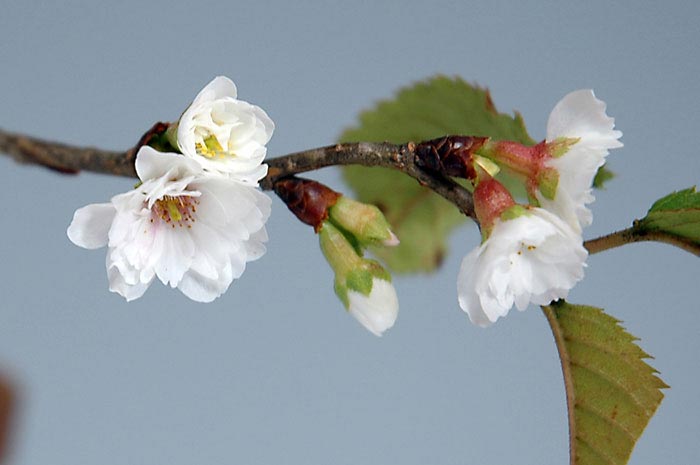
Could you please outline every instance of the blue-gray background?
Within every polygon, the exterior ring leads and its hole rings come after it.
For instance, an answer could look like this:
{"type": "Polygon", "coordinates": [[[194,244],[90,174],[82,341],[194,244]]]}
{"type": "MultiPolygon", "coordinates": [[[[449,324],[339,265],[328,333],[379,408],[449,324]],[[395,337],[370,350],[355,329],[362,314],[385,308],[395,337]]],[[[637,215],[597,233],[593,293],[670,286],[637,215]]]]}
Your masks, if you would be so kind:
{"type": "MultiPolygon", "coordinates": [[[[0,157],[0,300],[0,368],[22,388],[13,459],[16,464],[514,464],[562,464],[567,462],[566,412],[559,364],[547,325],[538,308],[514,313],[486,331],[471,325],[456,304],[455,280],[461,257],[478,242],[474,228],[460,228],[451,241],[451,253],[438,275],[396,278],[402,308],[396,326],[382,339],[370,335],[343,311],[332,290],[332,278],[309,227],[299,224],[275,199],[268,253],[212,305],[196,304],[156,282],[142,299],[130,304],[107,290],[103,251],[86,251],[71,245],[64,233],[75,209],[131,188],[132,180],[97,175],[61,176],[37,167],[18,166],[0,157]]],[[[240,97],[264,107],[278,126],[269,148],[270,156],[332,143],[342,128],[355,122],[358,112],[403,86],[436,73],[459,76],[490,87],[499,110],[521,110],[533,136],[541,139],[550,109],[567,91],[593,87],[623,132],[625,147],[612,153],[609,166],[620,175],[597,195],[594,225],[585,232],[588,238],[626,226],[660,196],[700,181],[698,142],[700,90],[698,2],[607,2],[369,2],[334,4],[327,2],[157,2],[2,1],[0,19],[0,123],[2,127],[62,141],[118,149],[129,147],[156,120],[174,120],[200,88],[218,73],[228,75],[238,83],[240,97]]],[[[668,246],[641,243],[590,258],[587,279],[572,292],[570,301],[604,306],[638,337],[671,388],[632,456],[631,464],[695,464],[700,456],[698,376],[700,344],[697,258],[668,246]]],[[[317,177],[342,190],[338,172],[327,169],[317,177]]]]}

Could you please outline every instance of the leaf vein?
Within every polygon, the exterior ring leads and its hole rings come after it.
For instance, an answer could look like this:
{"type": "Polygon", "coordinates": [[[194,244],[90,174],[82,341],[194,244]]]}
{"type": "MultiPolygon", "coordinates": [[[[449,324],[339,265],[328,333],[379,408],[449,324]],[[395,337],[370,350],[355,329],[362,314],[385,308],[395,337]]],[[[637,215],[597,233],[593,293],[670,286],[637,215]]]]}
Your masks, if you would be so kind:
{"type": "Polygon", "coordinates": [[[605,460],[608,464],[615,465],[619,465],[619,463],[612,458],[608,456],[605,452],[584,439],[581,435],[577,435],[576,438],[579,442],[586,446],[593,451],[600,457],[605,460]]]}
{"type": "MultiPolygon", "coordinates": [[[[633,404],[637,406],[641,411],[646,412],[647,410],[638,398],[631,393],[626,390],[626,386],[622,385],[608,375],[596,369],[588,364],[575,360],[571,360],[571,364],[579,367],[586,370],[612,385],[623,394],[632,400],[633,404]]],[[[577,405],[581,405],[578,402],[577,400],[577,405]]]]}
{"type": "Polygon", "coordinates": [[[612,419],[600,412],[594,409],[591,405],[587,404],[583,404],[577,403],[576,408],[590,413],[595,416],[602,419],[606,423],[607,423],[623,432],[627,436],[632,440],[632,443],[636,442],[638,436],[637,436],[626,428],[620,423],[612,419]]]}

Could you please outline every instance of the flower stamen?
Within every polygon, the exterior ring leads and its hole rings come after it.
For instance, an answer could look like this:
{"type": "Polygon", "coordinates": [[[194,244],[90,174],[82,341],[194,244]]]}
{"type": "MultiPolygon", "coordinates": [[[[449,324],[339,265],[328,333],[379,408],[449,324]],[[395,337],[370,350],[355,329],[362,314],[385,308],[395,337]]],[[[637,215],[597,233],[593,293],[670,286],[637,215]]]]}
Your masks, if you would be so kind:
{"type": "Polygon", "coordinates": [[[174,229],[176,225],[182,227],[186,226],[191,229],[191,223],[195,222],[196,207],[199,203],[196,197],[188,196],[169,196],[167,195],[155,202],[152,208],[152,215],[151,222],[153,222],[154,218],[158,218],[167,224],[170,224],[174,229]]]}
{"type": "Polygon", "coordinates": [[[234,157],[234,154],[225,150],[219,141],[213,134],[205,138],[202,138],[202,142],[197,142],[195,145],[196,153],[209,159],[223,159],[229,156],[234,157]]]}

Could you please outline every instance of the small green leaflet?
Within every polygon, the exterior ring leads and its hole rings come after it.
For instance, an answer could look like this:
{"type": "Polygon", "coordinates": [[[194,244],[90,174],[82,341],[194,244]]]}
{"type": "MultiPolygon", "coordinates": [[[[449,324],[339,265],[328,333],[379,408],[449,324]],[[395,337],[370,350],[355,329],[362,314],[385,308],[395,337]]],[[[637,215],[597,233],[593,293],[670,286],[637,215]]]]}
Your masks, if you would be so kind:
{"type": "Polygon", "coordinates": [[[660,237],[651,239],[670,242],[696,254],[700,256],[700,194],[692,187],[668,195],[655,202],[644,219],[635,222],[633,228],[634,234],[640,237],[647,235],[656,235],[660,237]]]}
{"type": "Polygon", "coordinates": [[[543,309],[552,329],[562,363],[566,387],[569,416],[571,465],[626,465],[635,444],[664,397],[660,389],[669,388],[657,375],[657,371],[643,361],[651,357],[636,345],[637,339],[622,328],[618,320],[604,313],[602,309],[559,301],[543,309]]]}
{"type": "Polygon", "coordinates": [[[598,170],[594,178],[593,183],[593,187],[597,189],[604,189],[606,183],[615,177],[615,174],[607,168],[607,165],[602,165],[598,170]]]}
{"type": "MultiPolygon", "coordinates": [[[[399,91],[394,99],[381,102],[372,109],[361,114],[359,125],[343,132],[340,142],[355,142],[359,141],[403,143],[409,141],[419,142],[447,135],[489,136],[497,140],[510,140],[528,144],[533,143],[519,114],[513,116],[498,113],[487,90],[472,85],[459,78],[438,76],[399,91]]],[[[395,272],[431,271],[437,268],[446,252],[446,243],[449,233],[466,219],[454,206],[403,174],[389,169],[350,166],[343,169],[346,180],[360,201],[377,205],[383,212],[401,241],[399,246],[392,248],[377,248],[373,250],[395,272]]]]}

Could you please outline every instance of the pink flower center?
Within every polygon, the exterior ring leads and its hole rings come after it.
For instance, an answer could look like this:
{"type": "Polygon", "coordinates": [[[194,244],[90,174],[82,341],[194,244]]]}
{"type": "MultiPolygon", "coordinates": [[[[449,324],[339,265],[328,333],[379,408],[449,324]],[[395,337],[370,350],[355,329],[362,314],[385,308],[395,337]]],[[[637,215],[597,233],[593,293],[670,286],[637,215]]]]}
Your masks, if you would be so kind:
{"type": "Polygon", "coordinates": [[[196,197],[188,196],[167,196],[167,195],[155,202],[151,210],[152,214],[151,222],[157,219],[159,219],[175,228],[176,225],[183,227],[191,228],[191,223],[195,222],[196,207],[199,203],[196,197]]]}

